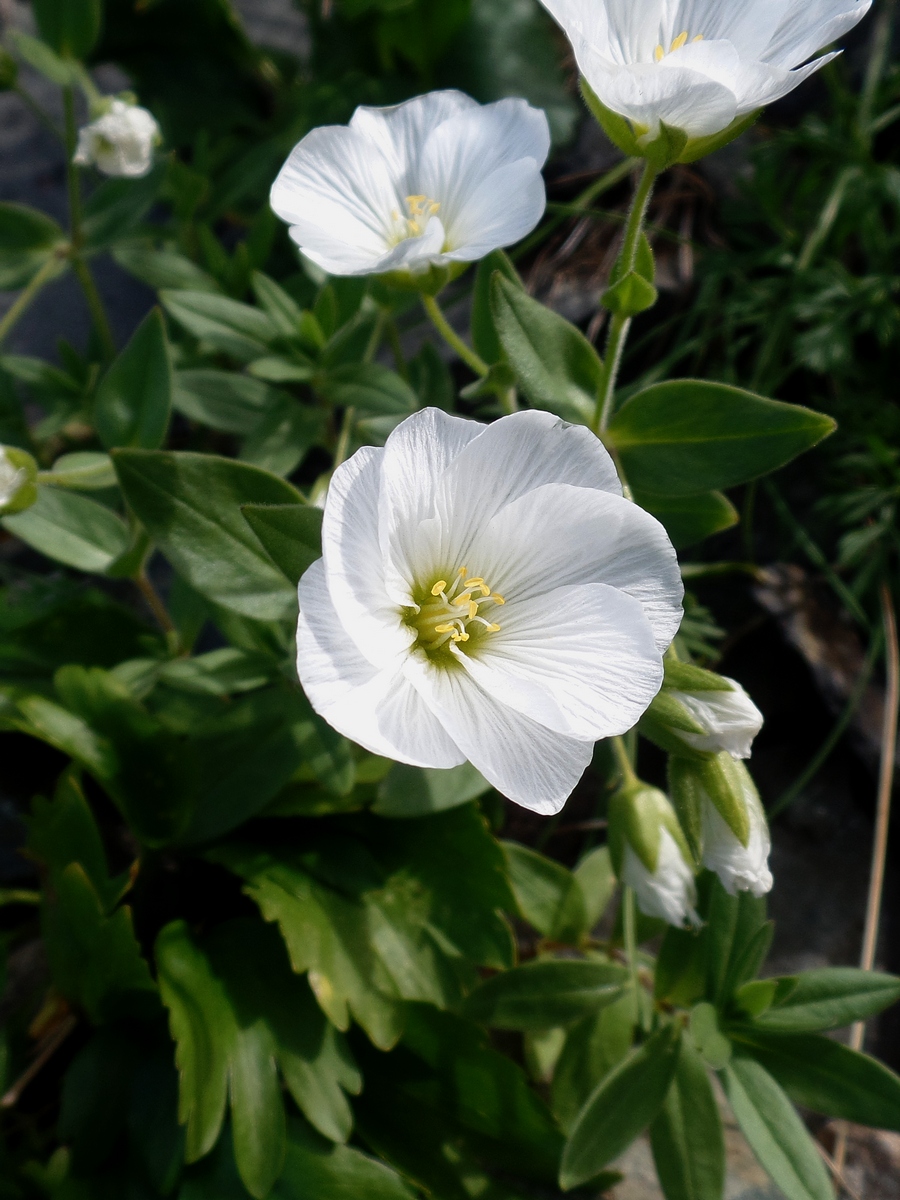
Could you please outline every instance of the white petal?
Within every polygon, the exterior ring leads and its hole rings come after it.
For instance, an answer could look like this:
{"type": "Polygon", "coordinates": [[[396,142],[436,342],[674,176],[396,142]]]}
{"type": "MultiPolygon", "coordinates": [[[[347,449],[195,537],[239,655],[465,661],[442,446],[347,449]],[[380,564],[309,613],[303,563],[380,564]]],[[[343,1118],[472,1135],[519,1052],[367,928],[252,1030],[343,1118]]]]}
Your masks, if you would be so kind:
{"type": "Polygon", "coordinates": [[[793,0],[783,18],[776,26],[768,44],[759,56],[766,62],[776,65],[791,67],[798,65],[854,27],[866,14],[871,6],[871,0],[793,0]]]}
{"type": "Polygon", "coordinates": [[[516,803],[544,815],[553,815],[562,808],[592,758],[594,743],[573,739],[553,732],[494,699],[463,671],[436,667],[423,656],[412,655],[407,662],[407,675],[467,759],[504,795],[516,803]]]}
{"type": "Polygon", "coordinates": [[[313,261],[333,263],[334,273],[347,273],[343,268],[364,269],[365,263],[378,263],[391,249],[389,221],[392,211],[406,213],[405,205],[389,163],[374,142],[355,129],[341,126],[315,128],[294,148],[272,186],[270,203],[277,215],[292,226],[292,236],[313,261]]]}
{"type": "Polygon", "coordinates": [[[645,915],[662,919],[675,926],[683,926],[687,921],[699,925],[699,919],[695,911],[697,897],[693,874],[683,857],[675,840],[666,828],[661,828],[659,856],[655,873],[650,872],[629,844],[625,846],[622,869],[622,882],[634,890],[638,906],[645,915]]]}
{"type": "Polygon", "coordinates": [[[732,687],[731,691],[708,691],[688,693],[672,689],[670,694],[684,705],[688,712],[707,732],[702,735],[679,730],[674,732],[694,749],[715,752],[726,751],[734,758],[750,758],[752,742],[763,726],[763,716],[740,684],[723,676],[732,687]]]}
{"type": "Polygon", "coordinates": [[[638,600],[606,585],[590,584],[558,589],[546,595],[493,610],[490,616],[502,625],[500,630],[485,637],[471,655],[461,652],[457,656],[471,676],[495,698],[553,730],[577,738],[596,740],[628,732],[637,722],[663,684],[662,660],[651,629],[638,600]]]}
{"type": "Polygon", "coordinates": [[[435,516],[435,490],[439,481],[451,463],[471,441],[485,432],[485,425],[446,414],[439,409],[429,408],[414,414],[395,429],[384,445],[380,508],[382,550],[389,574],[387,587],[399,604],[407,601],[410,587],[415,580],[418,567],[423,566],[417,547],[421,523],[435,516]]]}
{"type": "Polygon", "coordinates": [[[666,650],[682,621],[683,584],[674,549],[662,525],[635,504],[611,493],[561,484],[546,484],[509,503],[461,548],[467,568],[486,579],[489,585],[511,603],[546,595],[561,586],[588,583],[609,584],[638,600],[652,628],[659,651],[666,650]]]}
{"type": "Polygon", "coordinates": [[[543,202],[535,215],[535,203],[522,207],[522,201],[503,187],[522,186],[532,201],[544,191],[540,171],[550,149],[550,135],[546,114],[519,99],[507,99],[463,113],[443,123],[430,134],[423,150],[416,183],[417,191],[441,203],[440,216],[445,225],[451,250],[474,243],[480,227],[477,222],[489,222],[505,240],[495,241],[490,249],[519,239],[524,217],[533,216],[533,224],[523,231],[527,233],[543,212],[543,202]],[[490,176],[499,172],[492,195],[484,190],[490,176]],[[519,172],[501,171],[519,163],[519,172]],[[506,222],[502,219],[505,211],[510,212],[506,222]]]}
{"type": "Polygon", "coordinates": [[[768,859],[771,849],[771,841],[766,819],[758,799],[749,789],[745,793],[750,824],[750,835],[748,845],[744,847],[709,798],[704,795],[701,810],[703,849],[702,864],[717,874],[724,888],[732,895],[749,890],[758,898],[765,894],[773,887],[773,878],[768,866],[768,859]]]}
{"type": "Polygon", "coordinates": [[[399,662],[380,671],[359,654],[331,602],[325,585],[324,568],[320,559],[302,577],[298,590],[300,609],[297,637],[297,663],[299,679],[314,709],[337,730],[372,752],[418,766],[444,768],[458,765],[465,760],[413,687],[400,672],[399,662]]]}
{"type": "Polygon", "coordinates": [[[335,471],[329,486],[322,527],[322,544],[328,590],[341,622],[363,656],[376,667],[386,667],[412,644],[416,635],[402,621],[398,606],[388,595],[385,580],[384,562],[379,536],[378,518],[384,450],[365,446],[335,471]]]}
{"type": "Polygon", "coordinates": [[[496,249],[512,245],[532,231],[541,219],[546,205],[546,191],[538,163],[530,157],[502,167],[486,176],[455,213],[447,235],[447,248],[440,261],[476,261],[496,249]]]}
{"type": "Polygon", "coordinates": [[[419,194],[413,177],[418,171],[423,149],[431,133],[446,121],[481,107],[478,103],[460,91],[444,90],[421,95],[396,106],[382,108],[358,107],[350,121],[350,127],[364,136],[379,149],[397,182],[402,195],[419,194]]]}
{"type": "Polygon", "coordinates": [[[735,88],[738,99],[738,117],[784,97],[839,54],[835,53],[825,55],[802,67],[792,70],[760,63],[743,64],[735,79],[735,88]]]}

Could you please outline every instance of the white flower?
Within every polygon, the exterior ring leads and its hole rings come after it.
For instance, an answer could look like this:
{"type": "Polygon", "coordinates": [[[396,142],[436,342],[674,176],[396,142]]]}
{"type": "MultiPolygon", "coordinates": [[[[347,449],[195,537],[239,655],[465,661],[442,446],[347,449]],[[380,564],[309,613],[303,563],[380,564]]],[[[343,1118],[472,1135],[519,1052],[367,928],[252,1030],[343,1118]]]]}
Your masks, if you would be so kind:
{"type": "Polygon", "coordinates": [[[314,708],[338,730],[375,753],[418,766],[448,768],[469,760],[508,798],[544,814],[559,811],[589,762],[595,740],[630,730],[657,692],[663,677],[661,657],[681,622],[682,587],[675,553],[661,524],[623,497],[612,461],[595,435],[540,411],[521,412],[486,426],[427,408],[402,422],[381,449],[364,448],[336,470],[328,492],[323,525],[323,556],[300,580],[297,672],[314,708]]]}
{"type": "Polygon", "coordinates": [[[28,478],[28,472],[24,467],[15,465],[11,460],[6,448],[0,446],[0,509],[4,508],[12,502],[21,488],[28,478]]]}
{"type": "Polygon", "coordinates": [[[682,704],[694,721],[706,731],[702,734],[675,729],[671,731],[696,750],[713,752],[726,751],[734,758],[750,758],[752,741],[762,728],[763,717],[742,686],[734,680],[726,677],[718,677],[730,686],[731,690],[707,690],[692,692],[668,689],[668,694],[682,704]]]}
{"type": "Polygon", "coordinates": [[[107,112],[80,130],[74,162],[83,166],[94,165],[105,175],[134,178],[145,176],[152,168],[154,148],[161,142],[160,129],[152,114],[144,108],[114,98],[107,112]]]}
{"type": "Polygon", "coordinates": [[[733,763],[726,758],[721,762],[732,784],[732,795],[744,808],[749,829],[746,845],[737,836],[701,784],[700,797],[703,851],[702,864],[717,874],[724,888],[732,895],[749,890],[758,898],[765,894],[773,887],[773,878],[768,866],[768,858],[771,851],[771,840],[765,814],[754,785],[743,763],[733,763]]]}
{"type": "Polygon", "coordinates": [[[872,0],[541,0],[571,40],[580,71],[604,106],[629,119],[639,135],[656,138],[661,121],[696,138],[720,133],[736,120],[786,95],[835,55],[829,54],[808,63],[812,55],[851,29],[867,12],[872,0]]]}
{"type": "Polygon", "coordinates": [[[664,826],[660,831],[659,853],[656,868],[652,873],[629,843],[625,844],[621,876],[622,882],[634,890],[638,906],[645,915],[662,919],[672,925],[681,926],[688,922],[699,925],[699,919],[695,909],[697,898],[694,875],[675,839],[664,826]]]}
{"type": "Polygon", "coordinates": [[[291,226],[290,235],[308,258],[333,275],[357,275],[395,271],[423,272],[430,267],[477,261],[493,250],[517,242],[536,226],[545,208],[545,190],[540,171],[551,145],[546,115],[520,99],[505,99],[483,107],[459,91],[442,91],[424,95],[392,108],[358,108],[349,125],[314,128],[293,150],[272,187],[271,206],[291,226]]]}

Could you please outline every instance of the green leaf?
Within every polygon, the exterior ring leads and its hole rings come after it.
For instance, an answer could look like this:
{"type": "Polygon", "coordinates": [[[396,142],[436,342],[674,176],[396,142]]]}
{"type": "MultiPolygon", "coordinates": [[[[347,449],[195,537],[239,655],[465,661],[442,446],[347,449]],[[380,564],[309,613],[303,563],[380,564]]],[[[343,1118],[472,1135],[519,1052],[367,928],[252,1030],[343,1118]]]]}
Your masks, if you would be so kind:
{"type": "Polygon", "coordinates": [[[41,473],[38,481],[42,484],[82,491],[101,490],[117,487],[117,480],[112,462],[107,454],[87,451],[62,455],[54,463],[51,471],[41,473]]]}
{"type": "Polygon", "coordinates": [[[219,293],[221,289],[214,278],[188,258],[169,246],[157,247],[151,239],[136,238],[125,241],[119,241],[112,250],[112,257],[120,266],[155,290],[167,289],[219,293]]]}
{"type": "Polygon", "coordinates": [[[284,477],[293,472],[316,442],[321,438],[325,423],[325,415],[322,411],[301,404],[285,392],[275,392],[265,415],[241,447],[240,459],[284,477]]]}
{"type": "Polygon", "coordinates": [[[740,519],[737,509],[721,492],[713,491],[686,496],[667,496],[659,495],[638,489],[633,494],[634,501],[658,519],[666,529],[676,549],[687,547],[734,526],[740,519]]]}
{"type": "Polygon", "coordinates": [[[116,450],[113,456],[120,484],[131,508],[178,571],[195,590],[216,603],[259,620],[277,620],[290,615],[297,604],[294,588],[268,555],[241,514],[242,504],[289,504],[302,502],[298,492],[282,480],[254,467],[211,455],[139,450],[116,450]]]}
{"type": "Polygon", "coordinates": [[[154,450],[159,448],[165,440],[171,407],[172,373],[165,325],[160,310],[154,309],[145,319],[109,369],[99,387],[95,402],[94,419],[99,438],[107,448],[130,447],[154,450]]]}
{"type": "Polygon", "coordinates": [[[494,250],[482,260],[477,267],[473,297],[470,333],[474,349],[488,365],[499,363],[504,351],[495,329],[491,305],[492,276],[498,272],[511,283],[524,291],[524,287],[514,265],[503,250],[494,250]]]}
{"type": "Polygon", "coordinates": [[[99,574],[105,573],[129,546],[129,531],[124,521],[112,510],[80,494],[51,487],[40,487],[36,502],[24,512],[2,518],[2,524],[8,531],[48,557],[56,561],[83,571],[99,574]]]}
{"type": "Polygon", "coordinates": [[[239,692],[255,690],[272,681],[273,663],[261,655],[255,655],[234,647],[225,647],[191,658],[177,658],[162,665],[158,674],[159,681],[174,689],[201,695],[225,696],[239,692]]]}
{"type": "Polygon", "coordinates": [[[734,1037],[774,1078],[795,1102],[825,1115],[887,1130],[900,1131],[900,1078],[877,1060],[853,1050],[832,1039],[813,1034],[779,1034],[741,1028],[735,1031],[734,1037]]]}
{"type": "MultiPolygon", "coordinates": [[[[11,290],[25,286],[66,242],[65,234],[57,222],[43,213],[26,205],[0,202],[0,289],[11,290]]],[[[65,262],[60,258],[60,270],[64,270],[65,262]]]]}
{"type": "Polygon", "coordinates": [[[399,763],[394,765],[379,785],[377,799],[371,810],[385,817],[412,818],[442,811],[470,802],[489,790],[490,785],[469,762],[450,769],[434,769],[415,767],[399,763]]]}
{"type": "Polygon", "coordinates": [[[332,369],[317,385],[317,389],[328,402],[340,408],[355,408],[361,412],[379,415],[406,415],[418,409],[418,400],[411,388],[397,373],[376,363],[366,364],[349,364],[332,369]]]}
{"type": "Polygon", "coordinates": [[[551,411],[567,419],[587,424],[593,417],[602,375],[602,362],[593,347],[576,327],[532,298],[520,287],[498,272],[492,277],[491,304],[496,332],[522,389],[534,406],[551,411]]]}
{"type": "Polygon", "coordinates": [[[560,864],[528,848],[513,842],[501,843],[506,858],[510,881],[520,915],[543,935],[557,941],[576,943],[589,928],[584,895],[575,877],[560,864]]]}
{"type": "Polygon", "coordinates": [[[275,281],[261,271],[254,271],[252,275],[252,286],[258,302],[278,329],[280,335],[286,338],[296,338],[299,334],[303,317],[303,312],[292,296],[275,281]]]}
{"type": "Polygon", "coordinates": [[[664,1104],[650,1128],[651,1143],[656,1169],[666,1200],[722,1200],[726,1170],[724,1135],[718,1107],[703,1061],[685,1041],[682,1045],[674,1078],[664,1104]]]}
{"type": "Polygon", "coordinates": [[[564,1150],[560,1173],[560,1183],[564,1190],[586,1183],[623,1152],[638,1135],[653,1121],[663,1104],[672,1082],[679,1058],[680,1032],[676,1025],[671,1024],[662,1028],[640,1047],[635,1050],[601,1081],[578,1117],[564,1150]]]}
{"type": "Polygon", "coordinates": [[[454,412],[456,396],[456,386],[449,366],[433,343],[426,341],[418,352],[408,363],[410,382],[421,407],[436,407],[448,412],[454,412]]]}
{"type": "Polygon", "coordinates": [[[631,487],[659,495],[680,496],[735,486],[777,469],[830,434],[836,426],[831,418],[802,407],[770,400],[730,386],[698,380],[681,380],[653,385],[631,398],[614,417],[607,432],[609,442],[619,454],[631,487]]]}
{"type": "MultiPolygon", "coordinates": [[[[80,85],[83,68],[80,63],[60,57],[47,43],[29,35],[20,30],[13,30],[9,35],[10,40],[18,55],[53,83],[63,87],[74,87],[80,85]]],[[[49,4],[52,0],[44,0],[49,4]]]]}
{"type": "Polygon", "coordinates": [[[658,299],[658,294],[654,285],[634,270],[619,279],[602,294],[602,305],[612,313],[628,317],[632,317],[652,307],[658,299]]]}
{"type": "Polygon", "coordinates": [[[714,1069],[721,1069],[730,1061],[732,1050],[731,1042],[721,1031],[716,1010],[712,1004],[704,1002],[695,1006],[691,1013],[689,1028],[690,1039],[705,1062],[714,1069]]]}
{"type": "Polygon", "coordinates": [[[174,380],[173,407],[184,416],[220,431],[248,435],[257,429],[277,394],[274,390],[262,382],[244,375],[225,371],[198,369],[177,372],[174,380]]]}
{"type": "Polygon", "coordinates": [[[111,247],[120,239],[132,233],[142,220],[154,203],[166,176],[166,166],[162,162],[140,179],[107,179],[90,195],[85,204],[83,230],[86,246],[92,252],[111,247]]]}
{"type": "Polygon", "coordinates": [[[796,976],[771,981],[777,988],[773,1005],[756,1018],[755,1025],[773,1032],[817,1032],[841,1028],[859,1020],[865,1020],[900,1000],[900,977],[850,968],[822,968],[804,972],[796,976]],[[779,1001],[779,993],[785,994],[779,1001]]]}
{"type": "Polygon", "coordinates": [[[497,975],[482,983],[466,1000],[465,1013],[470,1019],[492,1027],[527,1031],[548,1029],[570,1024],[594,1010],[618,1000],[629,975],[622,966],[583,960],[542,959],[497,975]]]}
{"type": "Polygon", "coordinates": [[[585,927],[588,932],[595,926],[602,916],[614,894],[617,884],[608,847],[601,846],[588,853],[578,864],[573,873],[581,892],[585,907],[585,927]]]}
{"type": "Polygon", "coordinates": [[[293,1122],[290,1129],[284,1173],[271,1194],[273,1200],[343,1200],[415,1200],[415,1194],[399,1174],[385,1164],[353,1148],[328,1142],[307,1127],[293,1122]]]}
{"type": "Polygon", "coordinates": [[[834,1191],[824,1164],[811,1137],[796,1111],[775,1081],[760,1064],[748,1058],[736,1056],[725,1070],[722,1077],[727,1097],[741,1129],[756,1157],[788,1200],[834,1200],[834,1191]]]}
{"type": "Polygon", "coordinates": [[[45,697],[35,695],[20,699],[17,706],[22,718],[15,723],[17,728],[52,745],[85,767],[100,781],[106,782],[114,777],[118,764],[115,752],[109,741],[94,730],[83,719],[45,697]]]}
{"type": "Polygon", "coordinates": [[[278,328],[268,315],[258,309],[223,296],[197,291],[164,290],[160,294],[160,299],[169,315],[202,342],[239,360],[248,362],[266,355],[267,347],[279,337],[278,328]]]}
{"type": "Polygon", "coordinates": [[[322,510],[312,506],[293,503],[276,505],[242,505],[241,510],[246,521],[275,564],[295,586],[303,574],[322,555],[321,542],[322,510]]]}
{"type": "Polygon", "coordinates": [[[564,1131],[570,1133],[580,1112],[600,1081],[627,1056],[632,1047],[636,1010],[634,995],[629,990],[612,1003],[583,1018],[569,1029],[553,1075],[551,1097],[553,1111],[564,1131]]]}
{"type": "Polygon", "coordinates": [[[79,59],[85,58],[93,48],[99,36],[102,19],[101,0],[33,0],[33,9],[41,36],[59,55],[79,59]]]}
{"type": "Polygon", "coordinates": [[[290,383],[307,382],[312,379],[315,373],[315,365],[310,361],[302,362],[278,356],[266,356],[250,363],[247,369],[250,375],[256,378],[273,383],[290,383]]]}

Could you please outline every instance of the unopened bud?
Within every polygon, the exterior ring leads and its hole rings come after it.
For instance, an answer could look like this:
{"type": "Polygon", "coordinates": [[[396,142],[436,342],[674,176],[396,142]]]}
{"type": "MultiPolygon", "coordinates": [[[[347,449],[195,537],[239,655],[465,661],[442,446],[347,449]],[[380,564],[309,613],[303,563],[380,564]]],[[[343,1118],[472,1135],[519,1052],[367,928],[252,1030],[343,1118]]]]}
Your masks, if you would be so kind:
{"type": "Polygon", "coordinates": [[[744,764],[735,760],[725,751],[712,758],[703,762],[673,757],[669,763],[671,789],[676,808],[703,865],[717,874],[725,890],[734,896],[740,891],[751,891],[757,898],[771,890],[773,880],[768,865],[771,843],[766,817],[752,778],[744,764]]]}
{"type": "Polygon", "coordinates": [[[0,446],[0,515],[11,515],[27,509],[37,500],[38,490],[36,482],[37,465],[33,457],[27,452],[16,447],[0,446]]]}
{"type": "Polygon", "coordinates": [[[685,663],[666,659],[664,685],[642,720],[641,729],[650,739],[673,754],[697,758],[708,758],[724,750],[734,758],[750,757],[752,741],[762,727],[763,717],[740,684],[733,680],[685,663]]]}
{"type": "Polygon", "coordinates": [[[662,919],[675,926],[700,923],[695,908],[697,899],[691,854],[673,807],[664,793],[648,785],[638,783],[621,789],[611,799],[609,814],[609,843],[613,865],[622,883],[633,889],[639,909],[646,915],[662,919]]]}

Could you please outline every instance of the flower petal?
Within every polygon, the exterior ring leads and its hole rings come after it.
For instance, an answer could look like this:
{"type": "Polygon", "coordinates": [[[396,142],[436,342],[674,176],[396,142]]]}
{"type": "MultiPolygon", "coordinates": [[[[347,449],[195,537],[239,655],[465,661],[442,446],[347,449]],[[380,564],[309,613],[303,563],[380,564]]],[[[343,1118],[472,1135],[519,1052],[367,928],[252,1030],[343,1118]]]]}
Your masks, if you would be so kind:
{"type": "Polygon", "coordinates": [[[638,906],[645,915],[662,919],[675,926],[682,926],[688,921],[695,926],[701,924],[695,910],[697,896],[693,873],[685,861],[672,834],[664,827],[661,831],[659,855],[656,871],[651,873],[630,845],[626,844],[623,857],[622,882],[634,890],[638,906]]]}
{"type": "Polygon", "coordinates": [[[350,122],[350,127],[361,134],[376,146],[388,164],[402,198],[420,192],[415,181],[423,149],[430,135],[441,125],[454,118],[481,108],[478,102],[458,90],[448,89],[421,95],[395,106],[378,108],[361,106],[357,108],[350,122]]]}
{"type": "Polygon", "coordinates": [[[543,596],[507,605],[499,612],[491,612],[502,628],[480,640],[471,655],[457,650],[458,659],[474,679],[496,699],[553,730],[580,739],[597,740],[627,732],[636,724],[663,684],[663,666],[653,632],[638,600],[602,583],[559,588],[543,596]]]}
{"type": "Polygon", "coordinates": [[[302,577],[298,590],[300,609],[297,637],[297,663],[299,679],[314,709],[337,730],[372,752],[418,766],[444,768],[459,765],[465,759],[410,683],[404,677],[397,661],[380,671],[358,653],[328,596],[323,563],[319,559],[302,577]]]}
{"type": "Polygon", "coordinates": [[[440,261],[476,261],[496,249],[514,244],[531,232],[542,218],[546,204],[546,191],[538,163],[534,159],[526,158],[499,168],[483,178],[453,216],[451,226],[447,232],[447,243],[450,248],[444,252],[440,261]]]}
{"type": "Polygon", "coordinates": [[[467,567],[490,582],[490,586],[510,603],[545,596],[562,586],[589,583],[604,583],[638,599],[650,624],[660,651],[667,648],[681,624],[683,589],[676,553],[661,523],[636,505],[612,493],[562,484],[546,484],[509,503],[463,547],[467,567]]]}
{"type": "Polygon", "coordinates": [[[384,450],[365,446],[335,471],[329,487],[322,528],[323,557],[328,591],[346,634],[354,641],[359,652],[375,667],[385,667],[412,644],[415,634],[402,622],[398,608],[386,591],[384,561],[379,538],[378,518],[384,450]]]}
{"type": "Polygon", "coordinates": [[[675,65],[663,70],[662,64],[640,62],[624,66],[613,66],[597,54],[583,40],[576,40],[573,44],[579,67],[600,100],[609,108],[649,131],[648,137],[655,136],[660,122],[684,131],[695,138],[720,132],[734,120],[736,113],[736,97],[731,88],[692,69],[675,65]]]}
{"type": "Polygon", "coordinates": [[[868,13],[872,0],[793,0],[780,20],[775,26],[768,43],[759,57],[772,65],[790,67],[803,63],[814,54],[854,27],[868,13]]]}
{"type": "Polygon", "coordinates": [[[671,689],[670,694],[686,708],[689,714],[706,732],[701,734],[682,730],[675,731],[688,745],[700,751],[726,751],[734,758],[749,759],[753,740],[760,731],[764,722],[762,714],[739,683],[727,677],[723,677],[732,689],[728,691],[712,690],[692,693],[671,689]]]}
{"type": "Polygon", "coordinates": [[[407,661],[406,674],[466,758],[504,795],[516,803],[544,815],[553,815],[562,808],[592,758],[593,743],[560,735],[497,701],[485,691],[464,671],[436,667],[423,656],[413,656],[407,661]]]}

